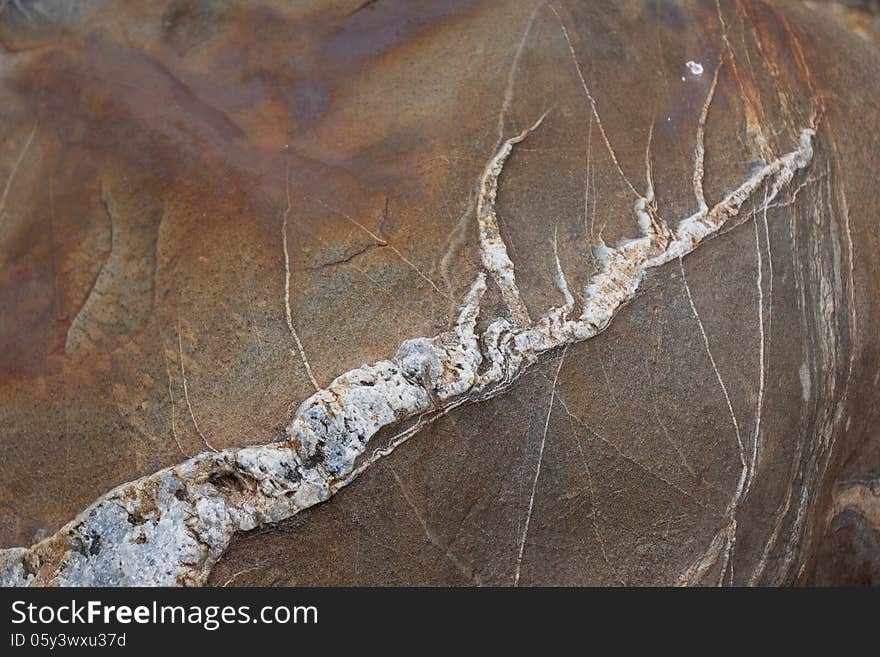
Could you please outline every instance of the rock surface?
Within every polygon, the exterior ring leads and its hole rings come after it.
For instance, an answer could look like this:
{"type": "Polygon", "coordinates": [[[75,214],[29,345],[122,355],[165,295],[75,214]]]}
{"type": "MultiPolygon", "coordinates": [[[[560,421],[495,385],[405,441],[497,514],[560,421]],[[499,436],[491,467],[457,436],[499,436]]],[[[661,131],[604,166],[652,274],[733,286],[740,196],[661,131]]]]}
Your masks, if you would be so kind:
{"type": "Polygon", "coordinates": [[[4,584],[759,584],[876,582],[876,478],[879,468],[880,363],[875,334],[880,312],[876,172],[880,163],[880,54],[874,45],[812,8],[789,2],[674,3],[449,2],[125,2],[6,2],[0,14],[0,194],[0,473],[0,576],[4,584]]]}
{"type": "Polygon", "coordinates": [[[880,45],[880,1],[876,0],[821,0],[817,2],[806,0],[815,10],[827,12],[829,16],[842,22],[860,37],[876,44],[880,45]]]}

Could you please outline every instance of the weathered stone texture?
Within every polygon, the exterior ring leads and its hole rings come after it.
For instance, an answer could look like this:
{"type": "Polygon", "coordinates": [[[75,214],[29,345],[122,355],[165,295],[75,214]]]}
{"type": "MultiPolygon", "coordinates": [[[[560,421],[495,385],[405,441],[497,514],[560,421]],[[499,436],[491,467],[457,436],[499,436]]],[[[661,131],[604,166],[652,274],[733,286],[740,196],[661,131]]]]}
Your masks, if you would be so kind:
{"type": "Polygon", "coordinates": [[[877,509],[847,489],[880,473],[879,265],[880,55],[877,46],[818,8],[785,1],[577,3],[516,0],[229,2],[188,0],[66,3],[20,1],[1,5],[0,39],[0,545],[39,546],[3,552],[5,583],[356,584],[763,584],[876,582],[877,509]]]}

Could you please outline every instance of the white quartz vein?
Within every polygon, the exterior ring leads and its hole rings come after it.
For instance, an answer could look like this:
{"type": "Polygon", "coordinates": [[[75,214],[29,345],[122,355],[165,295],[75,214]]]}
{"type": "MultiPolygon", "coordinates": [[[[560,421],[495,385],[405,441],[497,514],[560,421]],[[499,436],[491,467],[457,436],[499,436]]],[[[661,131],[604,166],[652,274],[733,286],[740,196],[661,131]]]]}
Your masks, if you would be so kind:
{"type": "Polygon", "coordinates": [[[508,254],[507,245],[500,233],[495,207],[500,173],[515,144],[520,143],[544,121],[545,113],[530,127],[502,142],[501,146],[487,164],[481,178],[477,203],[477,215],[482,262],[486,271],[490,272],[499,288],[515,325],[522,327],[528,326],[531,322],[528,311],[517,288],[513,262],[508,254]]]}
{"type": "Polygon", "coordinates": [[[290,262],[290,256],[288,244],[288,221],[292,208],[292,201],[290,193],[289,174],[289,163],[285,176],[287,206],[283,214],[281,233],[285,268],[284,287],[284,296],[285,318],[289,332],[293,340],[309,380],[316,391],[320,389],[307,358],[303,345],[294,326],[290,303],[290,279],[291,275],[290,262]]]}
{"type": "Polygon", "coordinates": [[[688,254],[738,214],[742,206],[762,185],[768,185],[768,203],[811,161],[814,129],[804,129],[795,150],[761,167],[713,206],[681,220],[673,232],[656,216],[646,198],[638,194],[635,211],[641,235],[611,247],[600,242],[593,251],[600,267],[583,290],[584,305],[577,317],[567,300],[531,324],[517,291],[513,267],[494,219],[498,177],[512,148],[541,122],[503,143],[487,164],[478,202],[484,272],[479,273],[462,301],[456,325],[435,337],[404,340],[394,357],[347,371],[301,403],[280,442],[199,454],[177,465],[120,486],[107,493],[52,536],[30,548],[0,550],[0,585],[202,585],[236,532],[283,520],[328,498],[418,432],[425,425],[462,404],[478,402],[504,392],[541,355],[596,336],[634,295],[647,271],[688,254]],[[489,273],[508,302],[507,316],[495,317],[482,332],[476,328],[489,273]],[[371,440],[384,428],[403,427],[369,455],[365,453],[371,440]]]}
{"type": "Polygon", "coordinates": [[[694,164],[693,183],[695,196],[701,211],[708,210],[704,192],[704,186],[705,134],[705,128],[711,103],[713,99],[717,85],[719,72],[723,64],[723,61],[716,66],[707,96],[704,102],[698,122],[697,137],[694,152],[694,164]]]}

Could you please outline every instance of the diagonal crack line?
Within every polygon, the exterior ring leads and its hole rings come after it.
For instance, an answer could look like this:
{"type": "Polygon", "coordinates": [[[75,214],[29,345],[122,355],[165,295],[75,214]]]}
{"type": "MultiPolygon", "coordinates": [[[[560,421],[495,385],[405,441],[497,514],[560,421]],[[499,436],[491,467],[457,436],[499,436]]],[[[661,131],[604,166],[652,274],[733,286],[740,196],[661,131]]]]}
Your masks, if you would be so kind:
{"type": "Polygon", "coordinates": [[[15,178],[19,168],[26,156],[30,148],[38,127],[38,123],[36,121],[14,163],[3,189],[2,195],[0,195],[0,223],[5,213],[7,200],[15,178]]]}
{"type": "Polygon", "coordinates": [[[559,375],[563,366],[568,346],[566,344],[561,354],[554,378],[551,384],[551,393],[548,405],[535,473],[532,483],[530,496],[522,535],[519,546],[514,577],[514,586],[518,586],[520,581],[522,561],[531,521],[537,486],[541,471],[551,415],[553,409],[559,375]]]}
{"type": "Polygon", "coordinates": [[[390,470],[407,504],[413,512],[427,539],[432,545],[443,553],[445,558],[467,579],[478,586],[482,584],[471,567],[458,558],[449,546],[444,543],[430,527],[424,514],[417,505],[395,469],[391,466],[390,470]]]}
{"type": "Polygon", "coordinates": [[[292,201],[290,190],[289,160],[285,172],[285,189],[287,206],[283,213],[283,218],[281,226],[281,234],[285,268],[284,285],[284,297],[285,319],[290,334],[295,344],[302,363],[310,382],[316,391],[321,390],[318,384],[306,355],[303,345],[294,325],[290,302],[290,281],[291,277],[290,254],[288,243],[288,221],[292,208],[292,201]]]}
{"type": "Polygon", "coordinates": [[[590,105],[590,112],[599,130],[600,134],[617,172],[628,188],[638,198],[642,197],[623,171],[618,159],[616,153],[604,128],[597,109],[595,97],[586,82],[581,65],[578,58],[572,41],[563,19],[554,5],[550,3],[549,7],[556,17],[568,49],[582,88],[590,105]]]}
{"type": "Polygon", "coordinates": [[[412,261],[408,258],[395,246],[372,231],[359,221],[347,213],[333,207],[319,198],[313,197],[316,202],[328,210],[343,218],[370,237],[375,241],[376,245],[389,248],[402,261],[421,278],[431,286],[433,290],[443,297],[451,301],[455,301],[448,294],[440,289],[433,280],[412,261]]]}

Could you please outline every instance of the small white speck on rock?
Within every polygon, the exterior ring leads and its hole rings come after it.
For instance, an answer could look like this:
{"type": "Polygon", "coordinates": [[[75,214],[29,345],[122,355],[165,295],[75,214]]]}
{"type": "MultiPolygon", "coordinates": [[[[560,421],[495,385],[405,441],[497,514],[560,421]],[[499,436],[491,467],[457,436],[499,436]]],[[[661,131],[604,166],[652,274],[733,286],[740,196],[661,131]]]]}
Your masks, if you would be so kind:
{"type": "Polygon", "coordinates": [[[698,63],[691,60],[691,61],[686,62],[686,66],[691,74],[698,76],[702,75],[704,70],[702,64],[698,63]]]}

